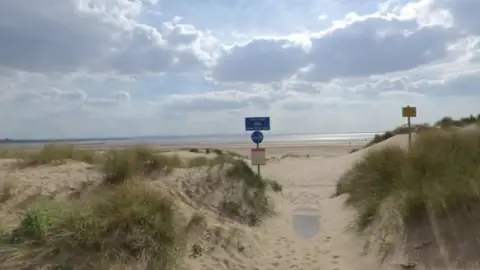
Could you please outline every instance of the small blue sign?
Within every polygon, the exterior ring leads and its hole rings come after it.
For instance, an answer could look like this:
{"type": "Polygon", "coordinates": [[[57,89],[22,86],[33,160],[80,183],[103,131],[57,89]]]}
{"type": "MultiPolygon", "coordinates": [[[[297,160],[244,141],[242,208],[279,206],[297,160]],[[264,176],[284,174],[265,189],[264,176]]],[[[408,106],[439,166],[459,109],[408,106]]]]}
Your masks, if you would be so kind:
{"type": "Polygon", "coordinates": [[[262,142],[264,138],[263,133],[257,130],[255,131],[251,134],[251,139],[255,144],[259,144],[262,143],[262,142]]]}
{"type": "Polygon", "coordinates": [[[246,117],[245,120],[245,129],[246,131],[263,130],[270,130],[270,117],[246,117]]]}

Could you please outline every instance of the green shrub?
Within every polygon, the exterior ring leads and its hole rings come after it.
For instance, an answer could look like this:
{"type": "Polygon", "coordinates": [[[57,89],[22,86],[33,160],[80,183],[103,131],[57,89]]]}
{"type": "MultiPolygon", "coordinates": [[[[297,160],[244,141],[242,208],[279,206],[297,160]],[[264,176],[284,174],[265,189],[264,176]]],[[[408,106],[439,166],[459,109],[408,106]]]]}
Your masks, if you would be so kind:
{"type": "Polygon", "coordinates": [[[271,187],[274,192],[282,192],[283,188],[283,186],[281,184],[274,180],[270,180],[268,181],[271,187]]]}
{"type": "Polygon", "coordinates": [[[224,164],[224,163],[228,162],[228,158],[223,156],[216,156],[215,158],[211,158],[204,156],[201,156],[190,159],[187,163],[187,167],[191,168],[198,167],[212,167],[218,165],[224,164]]]}
{"type": "Polygon", "coordinates": [[[480,124],[480,114],[475,117],[475,116],[471,115],[467,117],[463,117],[459,119],[454,119],[451,117],[444,117],[440,120],[435,123],[435,126],[447,129],[455,127],[462,127],[467,126],[473,124],[480,124]]]}
{"type": "Polygon", "coordinates": [[[248,223],[253,226],[257,224],[263,218],[272,213],[273,205],[267,193],[268,182],[254,172],[250,166],[243,160],[234,160],[231,167],[228,169],[227,176],[231,180],[240,182],[242,187],[241,196],[238,201],[234,201],[233,198],[228,198],[224,203],[224,209],[229,212],[233,213],[234,216],[242,216],[248,219],[248,223]],[[251,212],[245,216],[237,212],[242,208],[244,204],[251,212]]]}
{"type": "Polygon", "coordinates": [[[20,159],[19,165],[24,167],[41,165],[52,164],[56,165],[63,164],[68,160],[74,160],[84,162],[91,164],[97,163],[101,161],[100,156],[93,151],[89,150],[75,148],[75,147],[71,145],[51,144],[47,144],[37,151],[25,152],[24,156],[20,159]]]}
{"type": "Polygon", "coordinates": [[[183,163],[178,156],[173,156],[156,154],[155,152],[147,148],[141,147],[134,147],[136,148],[121,150],[112,150],[106,154],[106,160],[103,167],[104,175],[104,182],[110,184],[115,184],[122,183],[138,175],[147,176],[155,172],[159,172],[170,173],[173,168],[183,167],[183,163]]]}
{"type": "Polygon", "coordinates": [[[404,167],[406,151],[399,147],[393,146],[391,147],[386,147],[376,151],[371,151],[366,154],[364,158],[354,165],[353,168],[345,173],[337,185],[336,195],[346,194],[345,193],[349,195],[346,201],[347,204],[353,206],[359,210],[359,220],[358,224],[361,230],[368,225],[366,221],[370,220],[375,215],[378,208],[385,198],[390,195],[401,175],[401,171],[404,167]]]}
{"type": "Polygon", "coordinates": [[[217,155],[221,155],[225,153],[220,149],[213,149],[212,151],[217,155]]]}
{"type": "Polygon", "coordinates": [[[103,190],[97,194],[93,194],[80,202],[65,203],[55,208],[35,208],[27,211],[21,224],[9,237],[9,241],[1,244],[0,249],[0,269],[53,269],[58,266],[67,267],[61,269],[102,269],[121,263],[128,264],[143,259],[147,265],[146,269],[172,269],[177,255],[185,244],[182,237],[178,221],[173,203],[156,191],[138,184],[126,184],[103,190]],[[15,245],[10,244],[13,238],[15,245]]]}
{"type": "Polygon", "coordinates": [[[352,206],[358,210],[359,214],[357,224],[360,230],[365,229],[376,216],[378,218],[380,206],[393,200],[396,204],[388,206],[400,214],[404,224],[416,219],[428,209],[435,215],[442,215],[451,210],[464,208],[473,202],[480,202],[480,130],[469,131],[446,132],[440,131],[420,134],[414,142],[410,151],[404,150],[399,147],[388,147],[370,151],[356,164],[342,176],[337,186],[337,195],[348,194],[346,204],[352,206]]]}
{"type": "Polygon", "coordinates": [[[15,188],[15,183],[11,180],[4,179],[2,185],[0,196],[0,203],[6,202],[8,200],[14,196],[15,188]]]}

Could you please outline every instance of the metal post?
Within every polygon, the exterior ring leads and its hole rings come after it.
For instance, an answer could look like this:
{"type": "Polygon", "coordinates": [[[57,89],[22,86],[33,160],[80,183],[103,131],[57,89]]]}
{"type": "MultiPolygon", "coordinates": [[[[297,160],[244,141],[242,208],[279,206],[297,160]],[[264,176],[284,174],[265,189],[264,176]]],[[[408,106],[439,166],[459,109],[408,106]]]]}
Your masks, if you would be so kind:
{"type": "MultiPolygon", "coordinates": [[[[257,165],[257,176],[261,177],[260,176],[260,165],[257,165]]],[[[258,149],[259,149],[259,145],[257,142],[256,147],[258,149]]]]}
{"type": "Polygon", "coordinates": [[[411,116],[407,117],[408,131],[408,145],[410,151],[411,148],[412,140],[412,136],[411,132],[412,134],[411,125],[411,117],[409,117],[411,116]]]}

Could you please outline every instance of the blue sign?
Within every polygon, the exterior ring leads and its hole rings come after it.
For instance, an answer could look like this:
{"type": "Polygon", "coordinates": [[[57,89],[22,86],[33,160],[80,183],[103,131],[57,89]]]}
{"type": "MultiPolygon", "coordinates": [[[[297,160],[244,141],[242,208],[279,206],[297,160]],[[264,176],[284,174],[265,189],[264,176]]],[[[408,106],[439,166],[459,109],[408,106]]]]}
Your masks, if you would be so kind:
{"type": "Polygon", "coordinates": [[[246,117],[245,120],[245,129],[246,131],[263,130],[270,130],[270,118],[268,117],[246,117]]]}
{"type": "Polygon", "coordinates": [[[251,139],[255,144],[259,144],[263,141],[264,137],[262,133],[263,132],[261,132],[257,130],[255,131],[251,134],[251,139]]]}

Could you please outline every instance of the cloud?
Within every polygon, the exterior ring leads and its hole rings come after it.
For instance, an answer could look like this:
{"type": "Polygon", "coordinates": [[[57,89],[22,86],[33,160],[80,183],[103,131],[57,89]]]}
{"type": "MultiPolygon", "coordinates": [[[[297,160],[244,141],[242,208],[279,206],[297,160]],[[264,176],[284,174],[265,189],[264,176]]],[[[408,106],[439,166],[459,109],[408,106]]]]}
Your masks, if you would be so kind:
{"type": "Polygon", "coordinates": [[[184,112],[208,111],[213,112],[235,110],[245,110],[251,108],[268,108],[270,104],[280,99],[282,94],[277,94],[265,91],[259,92],[247,92],[235,90],[222,90],[224,91],[208,92],[203,94],[191,95],[173,95],[169,97],[169,99],[162,103],[162,107],[166,110],[174,110],[184,112]]]}
{"type": "Polygon", "coordinates": [[[301,110],[305,110],[312,109],[314,106],[314,102],[307,100],[287,100],[289,101],[285,101],[282,105],[282,108],[286,110],[292,110],[290,111],[301,110]]]}
{"type": "Polygon", "coordinates": [[[313,67],[305,73],[306,79],[317,81],[327,81],[334,78],[362,77],[411,69],[440,60],[446,56],[446,46],[458,36],[451,31],[440,26],[426,27],[420,27],[411,21],[404,21],[395,19],[389,20],[378,18],[373,18],[359,22],[347,28],[331,32],[325,36],[312,41],[312,48],[310,52],[313,67]]]}
{"type": "Polygon", "coordinates": [[[152,26],[139,23],[135,20],[145,8],[145,1],[114,0],[105,1],[97,0],[82,1],[78,0],[53,1],[49,0],[30,1],[20,0],[16,1],[1,1],[0,6],[0,31],[3,35],[0,39],[0,67],[38,73],[69,73],[81,71],[101,73],[110,73],[131,74],[173,72],[177,73],[194,71],[202,68],[203,64],[198,52],[192,44],[200,37],[193,26],[183,25],[170,25],[170,33],[162,34],[152,26]]]}
{"type": "Polygon", "coordinates": [[[454,20],[455,25],[460,28],[468,31],[474,34],[480,34],[480,16],[478,16],[478,12],[480,9],[480,1],[474,0],[436,0],[434,7],[444,9],[448,11],[452,16],[454,20]]]}
{"type": "Polygon", "coordinates": [[[459,116],[478,112],[480,65],[478,0],[414,0],[364,1],[360,4],[351,1],[273,0],[255,2],[225,1],[87,0],[39,0],[0,1],[0,114],[8,116],[0,119],[0,137],[81,137],[183,134],[242,133],[244,116],[270,115],[275,124],[272,133],[307,132],[333,133],[384,130],[403,123],[399,110],[406,104],[417,105],[420,116],[414,120],[420,122],[433,121],[444,115],[459,116]]]}
{"type": "Polygon", "coordinates": [[[361,77],[411,69],[440,60],[447,55],[447,45],[458,38],[459,34],[442,26],[421,26],[414,20],[405,20],[397,18],[381,17],[377,16],[356,21],[343,27],[332,30],[317,37],[312,36],[308,39],[309,43],[308,49],[294,40],[284,39],[255,39],[245,44],[235,46],[226,54],[219,59],[219,63],[213,71],[213,77],[219,81],[242,81],[262,83],[286,79],[298,73],[300,78],[313,81],[328,81],[335,78],[361,77]]]}
{"type": "Polygon", "coordinates": [[[285,79],[293,75],[299,67],[307,63],[305,58],[306,54],[305,50],[300,44],[296,44],[288,40],[260,39],[255,39],[244,45],[236,45],[220,58],[213,71],[213,77],[221,81],[242,81],[264,83],[285,79]]]}
{"type": "Polygon", "coordinates": [[[442,79],[436,80],[430,80],[426,79],[415,82],[411,84],[410,90],[430,96],[437,97],[470,96],[477,99],[480,95],[480,91],[479,87],[480,83],[480,68],[479,70],[466,72],[462,74],[453,74],[449,75],[442,79]]]}
{"type": "Polygon", "coordinates": [[[52,88],[39,91],[32,91],[18,92],[17,95],[13,96],[12,99],[13,102],[27,103],[59,101],[61,102],[78,101],[85,101],[87,98],[87,94],[81,90],[63,90],[56,88],[52,88]]]}

